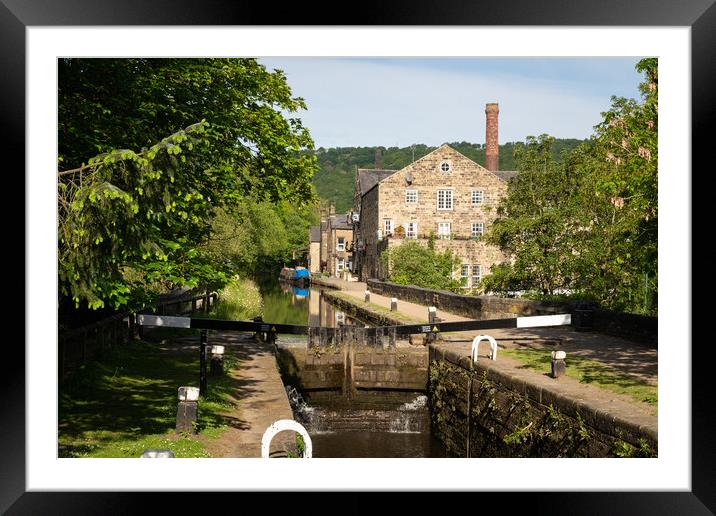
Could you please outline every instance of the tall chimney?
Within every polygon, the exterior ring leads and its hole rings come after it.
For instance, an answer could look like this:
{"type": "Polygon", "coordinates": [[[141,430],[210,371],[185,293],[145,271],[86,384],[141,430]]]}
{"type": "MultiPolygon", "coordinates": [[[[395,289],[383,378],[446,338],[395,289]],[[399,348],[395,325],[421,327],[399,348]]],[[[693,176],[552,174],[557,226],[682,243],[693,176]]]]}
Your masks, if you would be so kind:
{"type": "Polygon", "coordinates": [[[380,147],[377,147],[375,153],[375,169],[379,169],[378,170],[382,169],[382,152],[380,147]]]}
{"type": "Polygon", "coordinates": [[[486,115],[486,168],[491,171],[499,171],[498,156],[499,152],[498,135],[498,116],[499,110],[498,103],[487,103],[485,111],[486,115]]]}

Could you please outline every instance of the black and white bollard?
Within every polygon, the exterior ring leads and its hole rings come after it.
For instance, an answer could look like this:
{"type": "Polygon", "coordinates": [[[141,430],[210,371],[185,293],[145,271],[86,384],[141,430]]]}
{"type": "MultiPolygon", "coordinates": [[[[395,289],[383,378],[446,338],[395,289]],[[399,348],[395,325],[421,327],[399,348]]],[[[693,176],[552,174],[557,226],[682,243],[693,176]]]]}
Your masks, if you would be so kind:
{"type": "Polygon", "coordinates": [[[392,299],[391,297],[391,308],[390,308],[393,312],[397,311],[397,298],[393,297],[392,299]]]}
{"type": "Polygon", "coordinates": [[[194,423],[197,421],[198,409],[199,388],[183,386],[178,388],[178,397],[179,401],[178,405],[176,423],[176,432],[179,433],[185,432],[190,433],[195,433],[194,423]]]}
{"type": "Polygon", "coordinates": [[[364,296],[364,300],[367,304],[370,300],[370,292],[366,288],[364,296]]]}
{"type": "Polygon", "coordinates": [[[551,374],[553,378],[558,378],[564,375],[566,371],[566,366],[565,362],[566,354],[564,351],[552,351],[551,356],[552,357],[551,364],[551,374]]]}
{"type": "Polygon", "coordinates": [[[223,376],[224,373],[223,364],[224,346],[217,345],[213,345],[211,348],[211,356],[212,354],[210,365],[210,375],[214,377],[223,376]]]}

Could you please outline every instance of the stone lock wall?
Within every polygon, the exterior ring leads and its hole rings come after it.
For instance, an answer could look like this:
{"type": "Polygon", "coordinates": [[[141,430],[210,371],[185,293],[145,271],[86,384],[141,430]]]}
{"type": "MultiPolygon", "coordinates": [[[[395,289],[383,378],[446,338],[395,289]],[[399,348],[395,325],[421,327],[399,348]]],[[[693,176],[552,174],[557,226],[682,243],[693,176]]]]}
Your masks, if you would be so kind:
{"type": "Polygon", "coordinates": [[[431,347],[428,391],[433,435],[445,444],[449,454],[458,457],[656,457],[658,444],[655,418],[628,418],[621,414],[608,413],[588,404],[561,395],[557,392],[516,378],[507,372],[479,363],[471,370],[468,358],[431,347]]]}
{"type": "Polygon", "coordinates": [[[427,386],[428,349],[424,346],[414,347],[396,346],[396,336],[380,329],[346,325],[335,328],[312,328],[309,334],[308,346],[292,346],[279,344],[277,356],[282,376],[289,383],[303,391],[337,391],[350,400],[360,390],[386,390],[425,391],[427,386]]]}

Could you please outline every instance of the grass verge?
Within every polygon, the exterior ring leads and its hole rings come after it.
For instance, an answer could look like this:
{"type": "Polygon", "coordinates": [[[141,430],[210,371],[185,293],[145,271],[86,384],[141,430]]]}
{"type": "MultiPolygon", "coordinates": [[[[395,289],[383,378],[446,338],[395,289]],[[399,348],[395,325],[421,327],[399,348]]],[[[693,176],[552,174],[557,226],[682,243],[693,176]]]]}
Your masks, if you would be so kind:
{"type": "MultiPolygon", "coordinates": [[[[655,416],[658,403],[658,387],[622,373],[598,361],[584,358],[570,353],[566,360],[566,375],[577,380],[581,383],[588,384],[620,394],[626,395],[637,401],[646,403],[653,407],[655,416]]],[[[499,352],[516,359],[525,364],[528,368],[547,373],[551,372],[551,356],[549,351],[532,349],[506,349],[499,352]]]]}
{"type": "Polygon", "coordinates": [[[209,317],[220,319],[245,320],[249,320],[256,316],[262,315],[263,309],[263,303],[260,291],[256,284],[251,280],[234,276],[231,280],[219,293],[218,303],[210,312],[209,317]]]}
{"type": "MultiPolygon", "coordinates": [[[[198,347],[194,346],[162,348],[158,345],[137,341],[118,348],[102,359],[82,367],[60,387],[59,412],[59,457],[140,457],[144,450],[150,448],[169,448],[178,457],[208,457],[201,439],[218,438],[227,426],[223,413],[230,409],[230,379],[226,377],[217,378],[209,377],[208,393],[199,400],[197,430],[199,435],[177,435],[175,431],[178,387],[184,385],[198,385],[199,367],[198,347]]],[[[235,359],[227,354],[225,370],[235,366],[235,359]]]]}

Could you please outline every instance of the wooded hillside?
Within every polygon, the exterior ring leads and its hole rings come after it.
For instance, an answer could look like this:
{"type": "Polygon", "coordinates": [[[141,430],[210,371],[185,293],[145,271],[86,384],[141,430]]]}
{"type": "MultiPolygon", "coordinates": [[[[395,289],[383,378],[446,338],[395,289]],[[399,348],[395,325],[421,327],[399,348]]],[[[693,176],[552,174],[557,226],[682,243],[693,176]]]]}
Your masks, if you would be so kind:
{"type": "MultiPolygon", "coordinates": [[[[337,212],[346,212],[353,206],[355,172],[356,168],[374,168],[376,147],[358,147],[322,148],[316,150],[319,168],[312,181],[320,198],[335,202],[337,212]]],[[[400,169],[411,163],[415,159],[421,158],[436,148],[416,143],[413,147],[382,147],[382,167],[386,169],[400,169]]],[[[447,143],[453,148],[481,165],[485,164],[485,149],[484,144],[464,142],[447,143]]],[[[514,151],[516,147],[524,147],[524,142],[508,142],[500,146],[499,163],[501,170],[515,170],[514,151]]],[[[558,159],[562,151],[576,148],[583,141],[575,139],[556,139],[552,149],[554,158],[558,159]]]]}

